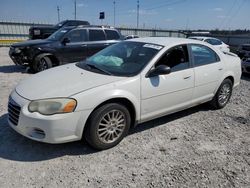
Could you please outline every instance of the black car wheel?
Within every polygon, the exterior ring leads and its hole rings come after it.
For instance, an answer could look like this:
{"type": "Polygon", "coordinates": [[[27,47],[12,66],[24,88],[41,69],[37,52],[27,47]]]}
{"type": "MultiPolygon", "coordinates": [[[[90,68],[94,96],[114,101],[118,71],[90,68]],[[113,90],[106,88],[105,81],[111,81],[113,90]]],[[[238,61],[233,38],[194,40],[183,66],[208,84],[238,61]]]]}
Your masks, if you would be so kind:
{"type": "Polygon", "coordinates": [[[102,106],[93,112],[88,122],[88,124],[84,133],[85,133],[85,137],[87,141],[90,145],[96,149],[101,150],[110,148],[118,144],[124,137],[128,132],[130,126],[131,120],[130,114],[127,108],[124,106],[120,104],[116,103],[111,103],[102,106]]]}
{"type": "Polygon", "coordinates": [[[232,94],[233,83],[232,82],[230,79],[225,79],[221,84],[214,97],[211,102],[211,105],[216,109],[220,109],[225,107],[229,100],[232,94]]]}
{"type": "Polygon", "coordinates": [[[52,67],[52,63],[49,57],[47,56],[42,56],[38,58],[37,58],[33,67],[33,68],[35,72],[39,72],[43,71],[52,67]]]}

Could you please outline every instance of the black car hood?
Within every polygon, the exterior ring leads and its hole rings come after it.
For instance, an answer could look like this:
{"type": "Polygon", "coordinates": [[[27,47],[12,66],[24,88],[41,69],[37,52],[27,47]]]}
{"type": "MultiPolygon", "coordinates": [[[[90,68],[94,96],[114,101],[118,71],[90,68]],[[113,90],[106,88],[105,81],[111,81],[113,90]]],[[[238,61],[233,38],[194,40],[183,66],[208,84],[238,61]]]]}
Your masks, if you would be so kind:
{"type": "Polygon", "coordinates": [[[49,40],[45,39],[46,40],[37,39],[39,40],[28,40],[26,41],[13,44],[12,47],[23,47],[30,46],[41,45],[53,43],[54,41],[49,40]]]}

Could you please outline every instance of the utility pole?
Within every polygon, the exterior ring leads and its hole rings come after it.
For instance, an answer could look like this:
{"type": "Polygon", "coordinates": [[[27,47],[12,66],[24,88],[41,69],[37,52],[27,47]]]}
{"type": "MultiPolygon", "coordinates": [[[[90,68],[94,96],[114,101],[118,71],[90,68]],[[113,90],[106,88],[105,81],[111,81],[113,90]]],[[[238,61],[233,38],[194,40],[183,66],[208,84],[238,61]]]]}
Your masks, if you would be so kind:
{"type": "Polygon", "coordinates": [[[60,22],[60,10],[59,6],[57,6],[57,10],[58,18],[58,22],[60,22]]]}
{"type": "Polygon", "coordinates": [[[75,10],[74,15],[76,21],[76,0],[74,2],[74,8],[75,10]]]}
{"type": "Polygon", "coordinates": [[[139,27],[139,0],[137,0],[137,30],[139,27]]]}
{"type": "Polygon", "coordinates": [[[116,5],[115,7],[116,3],[115,0],[113,1],[114,9],[114,26],[115,28],[116,15],[116,5]]]}

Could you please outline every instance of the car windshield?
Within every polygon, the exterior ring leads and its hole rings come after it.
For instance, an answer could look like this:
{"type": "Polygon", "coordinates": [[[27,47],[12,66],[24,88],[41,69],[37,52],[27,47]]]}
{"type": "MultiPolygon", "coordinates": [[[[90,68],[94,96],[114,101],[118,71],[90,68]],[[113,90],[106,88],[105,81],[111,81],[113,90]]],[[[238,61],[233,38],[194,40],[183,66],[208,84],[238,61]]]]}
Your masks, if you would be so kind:
{"type": "Polygon", "coordinates": [[[62,27],[66,21],[65,19],[64,21],[62,21],[55,25],[55,27],[62,27]]]}
{"type": "Polygon", "coordinates": [[[139,42],[125,41],[127,42],[121,42],[113,45],[103,50],[92,56],[85,61],[77,63],[77,66],[86,70],[101,73],[117,76],[133,76],[139,73],[148,63],[163,47],[159,45],[139,42]]]}
{"type": "Polygon", "coordinates": [[[47,38],[49,39],[47,40],[52,40],[57,41],[61,39],[70,29],[64,28],[61,29],[55,32],[47,38]]]}

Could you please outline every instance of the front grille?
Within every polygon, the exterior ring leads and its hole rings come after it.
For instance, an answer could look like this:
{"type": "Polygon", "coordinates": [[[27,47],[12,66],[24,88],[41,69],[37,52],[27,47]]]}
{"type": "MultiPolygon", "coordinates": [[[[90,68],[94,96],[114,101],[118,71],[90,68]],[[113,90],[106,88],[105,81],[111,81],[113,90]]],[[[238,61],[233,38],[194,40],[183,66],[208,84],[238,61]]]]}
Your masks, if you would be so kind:
{"type": "Polygon", "coordinates": [[[21,108],[12,98],[9,99],[8,108],[8,118],[11,123],[17,126],[18,124],[19,117],[21,108]]]}
{"type": "Polygon", "coordinates": [[[245,68],[247,69],[246,70],[249,72],[250,72],[250,66],[245,68]]]}

